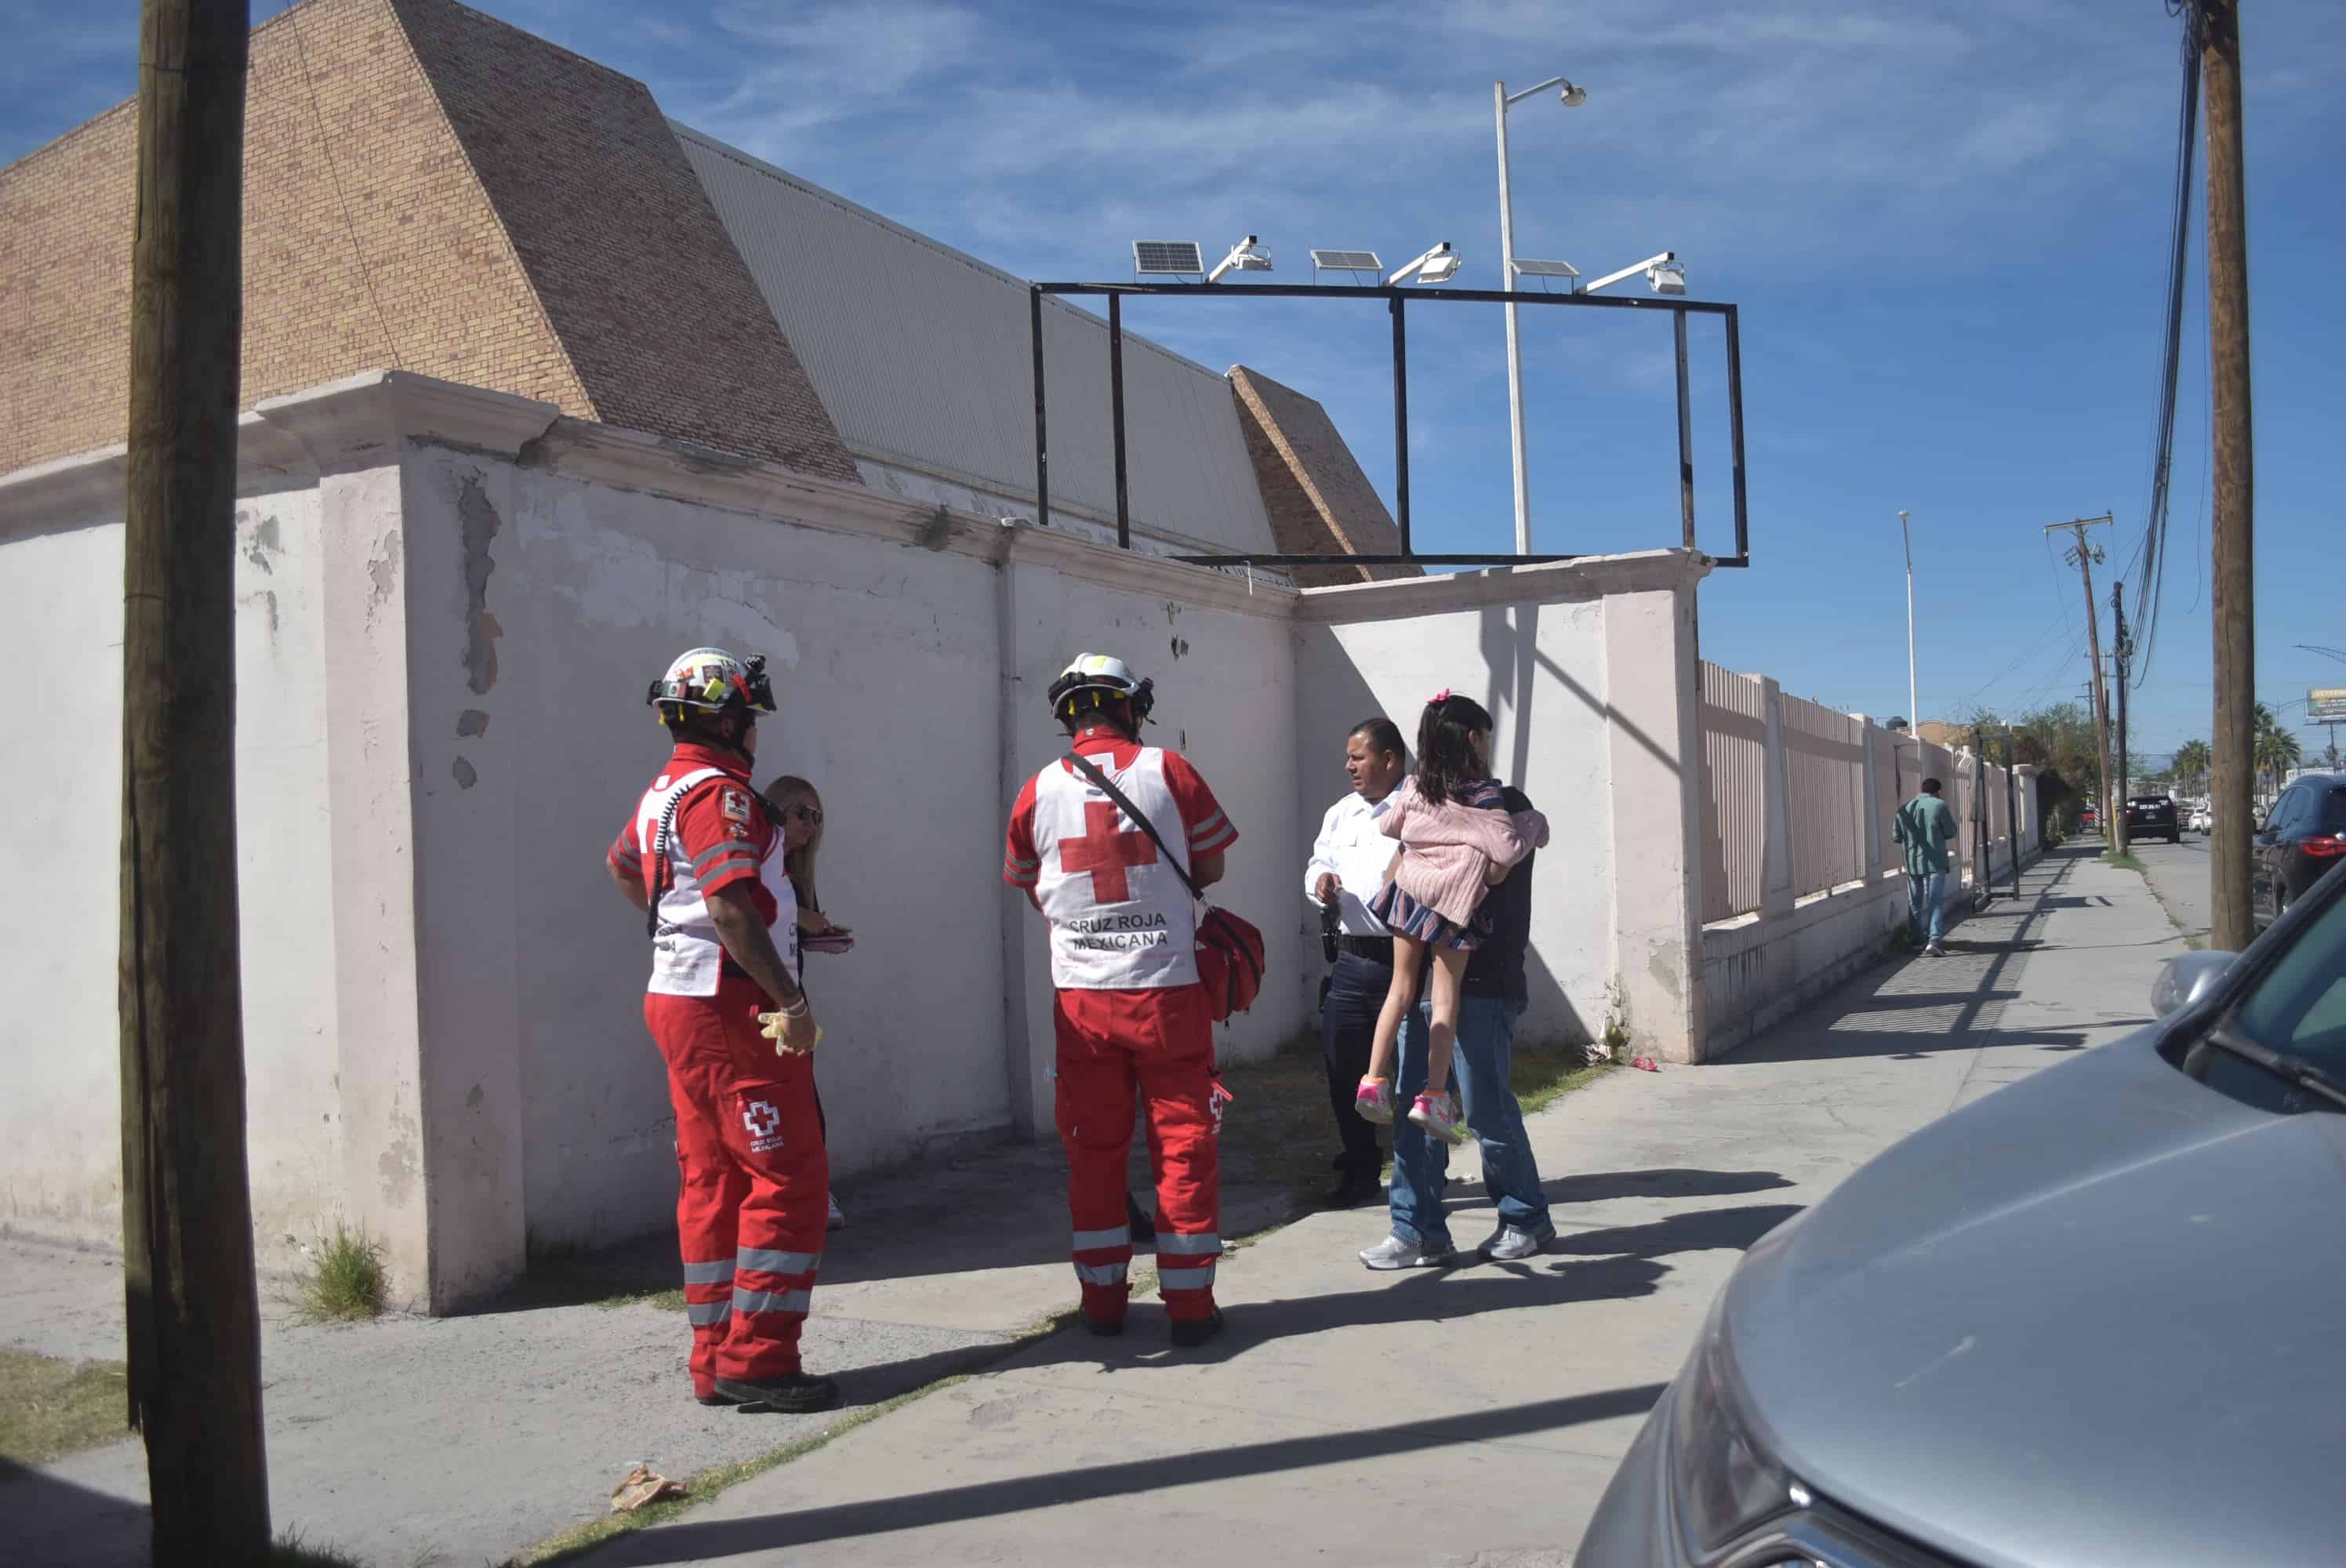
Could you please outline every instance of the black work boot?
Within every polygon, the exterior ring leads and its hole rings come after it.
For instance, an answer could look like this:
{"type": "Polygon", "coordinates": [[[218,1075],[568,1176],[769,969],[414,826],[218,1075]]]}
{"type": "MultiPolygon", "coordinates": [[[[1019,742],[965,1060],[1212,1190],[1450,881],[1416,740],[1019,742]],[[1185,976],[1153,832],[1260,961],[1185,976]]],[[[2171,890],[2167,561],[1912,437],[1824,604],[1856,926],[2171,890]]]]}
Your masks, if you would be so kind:
{"type": "Polygon", "coordinates": [[[1220,1333],[1224,1327],[1224,1318],[1219,1308],[1216,1307],[1206,1319],[1173,1321],[1170,1326],[1171,1342],[1176,1348],[1194,1348],[1207,1342],[1220,1333]]]}
{"type": "Polygon", "coordinates": [[[1341,1209],[1354,1207],[1383,1197],[1383,1190],[1378,1171],[1352,1171],[1344,1172],[1323,1196],[1323,1207],[1341,1209]]]}
{"type": "Polygon", "coordinates": [[[831,1379],[801,1372],[760,1381],[716,1379],[716,1392],[740,1405],[785,1413],[810,1413],[831,1409],[839,1402],[839,1388],[831,1379]]]}

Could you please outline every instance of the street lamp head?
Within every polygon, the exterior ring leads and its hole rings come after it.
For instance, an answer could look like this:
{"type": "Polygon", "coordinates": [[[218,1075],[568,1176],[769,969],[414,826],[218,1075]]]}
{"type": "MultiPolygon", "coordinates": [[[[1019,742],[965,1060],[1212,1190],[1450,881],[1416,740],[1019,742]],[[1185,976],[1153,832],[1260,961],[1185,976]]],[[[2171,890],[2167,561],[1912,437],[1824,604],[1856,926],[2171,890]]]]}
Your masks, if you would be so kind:
{"type": "Polygon", "coordinates": [[[1586,94],[1581,87],[1567,80],[1561,83],[1559,96],[1561,104],[1566,107],[1580,107],[1586,102],[1586,94]]]}
{"type": "Polygon", "coordinates": [[[1439,243],[1395,271],[1384,280],[1387,287],[1395,287],[1412,280],[1427,283],[1441,283],[1456,275],[1462,260],[1447,240],[1439,243]]]}
{"type": "Polygon", "coordinates": [[[1270,253],[1260,248],[1258,235],[1248,235],[1234,246],[1228,254],[1206,277],[1209,283],[1218,282],[1230,270],[1272,270],[1272,260],[1270,253]]]}

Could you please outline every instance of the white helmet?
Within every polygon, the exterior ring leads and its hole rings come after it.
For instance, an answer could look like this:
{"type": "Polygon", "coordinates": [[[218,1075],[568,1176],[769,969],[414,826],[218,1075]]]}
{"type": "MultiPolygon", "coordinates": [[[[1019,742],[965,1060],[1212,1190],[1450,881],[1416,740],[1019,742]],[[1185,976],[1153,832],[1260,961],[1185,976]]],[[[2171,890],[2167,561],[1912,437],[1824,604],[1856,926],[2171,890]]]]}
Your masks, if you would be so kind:
{"type": "Polygon", "coordinates": [[[1070,663],[1048,689],[1048,700],[1054,715],[1065,718],[1072,711],[1071,698],[1076,694],[1087,690],[1103,692],[1127,699],[1136,724],[1145,721],[1153,706],[1153,681],[1135,678],[1126,663],[1112,656],[1086,653],[1070,663]]]}
{"type": "Polygon", "coordinates": [[[648,689],[647,702],[658,708],[663,724],[678,723],[685,708],[717,713],[737,704],[754,712],[773,713],[776,709],[763,656],[754,655],[743,661],[723,649],[705,647],[688,651],[671,662],[664,675],[648,689]]]}

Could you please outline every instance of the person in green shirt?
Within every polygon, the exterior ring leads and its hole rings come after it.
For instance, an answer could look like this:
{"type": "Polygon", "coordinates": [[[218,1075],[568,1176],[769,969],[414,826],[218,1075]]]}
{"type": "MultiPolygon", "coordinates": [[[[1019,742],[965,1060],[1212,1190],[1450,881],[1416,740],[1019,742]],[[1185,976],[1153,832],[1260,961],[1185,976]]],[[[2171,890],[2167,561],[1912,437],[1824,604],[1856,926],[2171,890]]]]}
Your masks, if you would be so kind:
{"type": "Polygon", "coordinates": [[[1899,808],[1893,821],[1893,840],[1903,846],[1909,894],[1909,932],[1916,944],[1931,954],[1943,956],[1943,902],[1945,884],[1951,867],[1948,846],[1957,837],[1958,827],[1953,812],[1941,797],[1942,781],[1933,777],[1923,780],[1920,793],[1899,808]]]}

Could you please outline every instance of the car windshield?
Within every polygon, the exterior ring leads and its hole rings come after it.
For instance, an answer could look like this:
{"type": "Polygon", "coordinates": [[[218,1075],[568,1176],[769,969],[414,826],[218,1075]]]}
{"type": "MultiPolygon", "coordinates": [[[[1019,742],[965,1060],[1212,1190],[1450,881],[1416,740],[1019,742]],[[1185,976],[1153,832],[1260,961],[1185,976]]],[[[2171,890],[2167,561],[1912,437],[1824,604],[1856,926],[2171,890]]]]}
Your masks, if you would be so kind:
{"type": "Polygon", "coordinates": [[[2233,1026],[2244,1036],[2272,1050],[2307,1059],[2334,1077],[2346,1077],[2346,899],[2333,899],[2314,922],[2304,930],[2236,1009],[2233,1026]]]}

